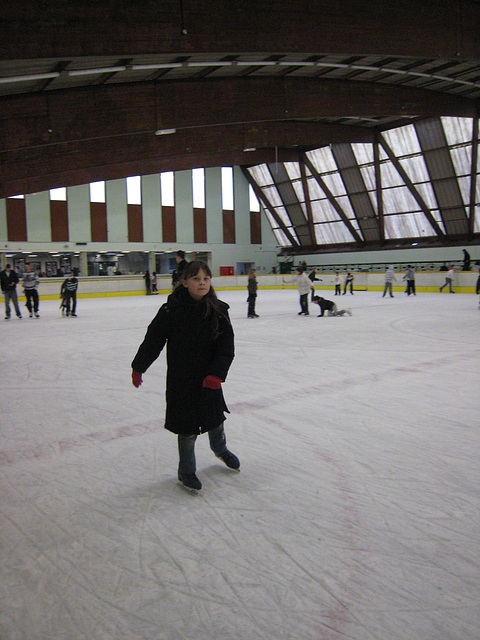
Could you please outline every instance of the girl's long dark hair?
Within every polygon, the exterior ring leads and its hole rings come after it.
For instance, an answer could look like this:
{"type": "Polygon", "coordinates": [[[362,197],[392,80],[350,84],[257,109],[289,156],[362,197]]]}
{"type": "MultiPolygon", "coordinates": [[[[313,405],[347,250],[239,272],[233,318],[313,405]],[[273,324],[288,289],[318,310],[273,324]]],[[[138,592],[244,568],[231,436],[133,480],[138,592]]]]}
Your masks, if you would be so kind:
{"type": "MultiPolygon", "coordinates": [[[[228,317],[221,311],[216,293],[212,285],[209,291],[203,298],[201,302],[205,303],[205,317],[208,317],[211,313],[213,324],[213,333],[215,339],[219,334],[219,320],[221,316],[228,321],[228,317]]],[[[188,278],[196,276],[201,269],[212,279],[212,273],[208,265],[204,261],[196,260],[195,261],[189,262],[183,271],[182,276],[182,280],[188,280],[188,278]]]]}

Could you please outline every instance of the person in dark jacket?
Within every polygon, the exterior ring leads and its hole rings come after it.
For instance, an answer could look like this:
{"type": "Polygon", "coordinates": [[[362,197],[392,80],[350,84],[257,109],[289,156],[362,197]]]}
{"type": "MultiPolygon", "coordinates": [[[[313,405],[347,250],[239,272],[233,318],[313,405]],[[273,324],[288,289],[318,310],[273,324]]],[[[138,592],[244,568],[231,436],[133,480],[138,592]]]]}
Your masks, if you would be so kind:
{"type": "Polygon", "coordinates": [[[188,263],[185,258],[185,252],[182,250],[178,250],[175,256],[176,264],[176,268],[172,274],[172,288],[174,289],[181,284],[183,277],[183,273],[188,263]]]}
{"type": "Polygon", "coordinates": [[[323,317],[326,311],[328,316],[343,316],[346,314],[351,316],[352,314],[351,309],[343,309],[339,311],[336,304],[332,301],[331,301],[319,296],[314,296],[313,302],[319,306],[320,313],[318,317],[323,317]]]}
{"type": "MultiPolygon", "coordinates": [[[[317,268],[313,267],[311,271],[308,275],[308,278],[311,280],[312,284],[316,281],[322,281],[322,279],[318,278],[317,277],[317,268]]],[[[315,294],[315,290],[313,286],[312,286],[311,293],[311,300],[312,302],[315,294]]]]}
{"type": "Polygon", "coordinates": [[[259,317],[255,311],[255,307],[258,287],[256,277],[257,273],[255,269],[250,269],[248,276],[248,282],[247,286],[248,290],[248,295],[247,299],[248,305],[247,318],[255,318],[259,317]]]}
{"type": "Polygon", "coordinates": [[[5,306],[5,319],[9,320],[11,315],[10,304],[10,300],[12,301],[14,306],[17,317],[21,319],[22,317],[18,303],[16,287],[19,281],[17,273],[12,269],[10,264],[6,264],[5,270],[0,273],[1,290],[4,294],[5,306]]]}
{"type": "Polygon", "coordinates": [[[148,327],[145,337],[132,363],[132,384],[138,388],[143,382],[142,375],[158,357],[166,344],[167,350],[166,411],[165,428],[178,436],[179,461],[178,478],[181,484],[188,489],[195,492],[200,490],[202,486],[196,475],[195,444],[198,435],[208,432],[211,450],[230,468],[238,470],[240,466],[238,458],[227,449],[224,427],[225,415],[228,410],[221,388],[234,357],[234,334],[228,313],[229,306],[218,299],[211,283],[211,272],[207,264],[201,261],[188,262],[181,284],[174,290],[148,327]]]}

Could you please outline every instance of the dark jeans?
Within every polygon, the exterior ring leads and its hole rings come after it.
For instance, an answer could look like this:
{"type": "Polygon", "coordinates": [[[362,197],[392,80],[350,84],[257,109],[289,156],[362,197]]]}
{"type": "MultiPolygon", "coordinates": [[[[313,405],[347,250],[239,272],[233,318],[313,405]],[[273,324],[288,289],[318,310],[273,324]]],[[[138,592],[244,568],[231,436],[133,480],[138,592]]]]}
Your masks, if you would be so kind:
{"type": "Polygon", "coordinates": [[[247,299],[248,303],[248,316],[252,316],[255,315],[256,294],[249,294],[247,299]]]}
{"type": "Polygon", "coordinates": [[[38,293],[36,289],[25,289],[26,301],[26,305],[28,309],[29,313],[35,312],[37,315],[39,308],[39,298],[38,293]]]}
{"type": "Polygon", "coordinates": [[[16,290],[4,290],[5,311],[6,317],[10,317],[11,313],[10,306],[10,300],[12,301],[15,309],[16,314],[19,318],[22,315],[19,308],[17,294],[16,290]]]}
{"type": "Polygon", "coordinates": [[[309,314],[308,307],[308,293],[306,294],[300,295],[300,301],[301,313],[309,314]]]}
{"type": "Polygon", "coordinates": [[[341,295],[341,284],[335,284],[335,294],[333,295],[341,295]]]}
{"type": "MultiPolygon", "coordinates": [[[[179,463],[178,472],[181,474],[192,474],[196,472],[195,445],[197,435],[190,436],[186,436],[179,434],[178,437],[179,463]]],[[[227,451],[226,440],[223,423],[212,430],[208,431],[210,446],[215,455],[219,456],[227,451]]]]}
{"type": "Polygon", "coordinates": [[[71,314],[70,313],[71,302],[72,306],[71,311],[72,315],[75,314],[76,308],[76,292],[70,292],[66,291],[65,294],[65,303],[67,315],[71,314]]]}
{"type": "Polygon", "coordinates": [[[414,296],[415,294],[416,296],[415,287],[415,281],[413,280],[407,280],[407,293],[409,296],[412,292],[414,296]]]}

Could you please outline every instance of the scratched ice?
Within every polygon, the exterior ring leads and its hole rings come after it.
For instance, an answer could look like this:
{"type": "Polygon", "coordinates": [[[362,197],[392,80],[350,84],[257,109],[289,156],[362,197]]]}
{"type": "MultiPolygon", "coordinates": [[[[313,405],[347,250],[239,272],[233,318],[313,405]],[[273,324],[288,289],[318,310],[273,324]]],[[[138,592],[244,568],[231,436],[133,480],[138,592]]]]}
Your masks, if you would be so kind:
{"type": "Polygon", "coordinates": [[[1,443],[0,570],[0,638],[8,640],[476,640],[480,637],[480,464],[478,298],[472,295],[424,294],[383,299],[375,291],[337,297],[338,305],[352,307],[353,317],[318,318],[313,304],[310,317],[300,317],[296,290],[259,291],[256,320],[248,320],[245,290],[219,293],[231,306],[237,353],[224,389],[231,412],[226,424],[229,446],[242,460],[241,474],[232,473],[210,453],[206,436],[197,442],[198,474],[205,488],[198,497],[186,494],[176,483],[176,438],[163,429],[165,362],[164,354],[149,370],[139,391],[130,384],[130,364],[147,326],[165,296],[79,300],[77,319],[61,318],[57,301],[41,302],[41,319],[12,319],[2,325],[1,443]]]}

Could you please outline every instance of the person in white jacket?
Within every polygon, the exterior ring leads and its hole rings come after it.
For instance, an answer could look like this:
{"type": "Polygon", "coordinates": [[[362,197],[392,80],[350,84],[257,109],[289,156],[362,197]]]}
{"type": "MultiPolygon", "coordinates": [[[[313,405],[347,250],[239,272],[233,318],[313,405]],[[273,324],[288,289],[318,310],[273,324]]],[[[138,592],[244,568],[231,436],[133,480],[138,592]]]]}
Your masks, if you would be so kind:
{"type": "MultiPolygon", "coordinates": [[[[309,316],[308,303],[308,296],[310,291],[314,288],[312,282],[306,273],[303,266],[298,266],[294,276],[291,282],[297,285],[298,290],[300,297],[300,306],[301,310],[297,315],[302,315],[309,316]]],[[[283,278],[283,282],[286,283],[286,282],[283,278]]]]}
{"type": "Polygon", "coordinates": [[[390,265],[387,270],[385,274],[385,285],[382,297],[385,297],[386,293],[389,292],[390,297],[394,297],[392,292],[393,288],[393,283],[396,279],[394,269],[395,269],[394,265],[390,265]]]}
{"type": "Polygon", "coordinates": [[[454,278],[455,273],[454,266],[452,265],[446,275],[445,283],[439,288],[440,292],[442,292],[445,287],[448,286],[449,288],[449,293],[454,293],[452,286],[454,278]]]}
{"type": "Polygon", "coordinates": [[[39,318],[39,300],[38,289],[39,281],[36,272],[32,271],[29,263],[25,263],[25,270],[22,283],[26,297],[26,305],[28,309],[30,318],[32,318],[34,313],[36,318],[39,318]]]}

